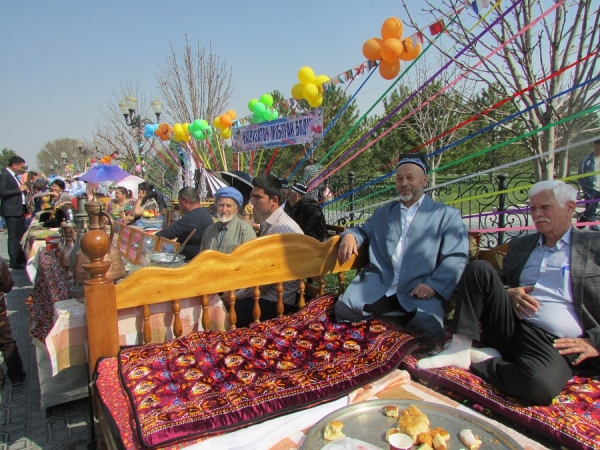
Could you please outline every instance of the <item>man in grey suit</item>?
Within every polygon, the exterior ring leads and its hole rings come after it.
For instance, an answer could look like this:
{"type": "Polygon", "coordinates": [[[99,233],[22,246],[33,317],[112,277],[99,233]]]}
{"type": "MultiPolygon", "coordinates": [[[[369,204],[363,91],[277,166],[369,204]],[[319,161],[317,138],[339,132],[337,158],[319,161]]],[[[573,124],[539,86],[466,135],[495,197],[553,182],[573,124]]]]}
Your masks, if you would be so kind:
{"type": "Polygon", "coordinates": [[[374,213],[361,227],[351,228],[343,233],[338,256],[342,262],[347,261],[363,243],[368,243],[370,263],[352,282],[336,303],[334,310],[339,321],[358,321],[377,317],[390,318],[403,324],[407,329],[416,331],[434,341],[443,337],[443,301],[448,300],[454,290],[468,259],[468,236],[459,211],[446,205],[435,202],[423,193],[428,181],[424,156],[411,154],[400,158],[396,173],[396,189],[400,199],[377,209],[374,213]]]}
{"type": "Polygon", "coordinates": [[[456,313],[452,328],[453,336],[451,345],[438,355],[420,360],[416,366],[420,368],[435,368],[449,366],[468,368],[475,374],[494,385],[507,394],[537,405],[549,405],[571,377],[575,367],[591,370],[598,375],[600,364],[600,233],[578,230],[572,226],[572,216],[576,206],[577,190],[558,180],[537,182],[529,192],[530,212],[538,233],[512,239],[500,275],[485,261],[473,261],[468,265],[460,282],[456,313]],[[487,342],[493,348],[474,351],[471,347],[472,340],[480,340],[479,324],[487,342]]]}
{"type": "Polygon", "coordinates": [[[218,222],[213,224],[207,228],[202,239],[200,251],[211,249],[219,251],[223,253],[230,253],[238,246],[248,241],[256,238],[256,234],[253,228],[249,224],[242,220],[237,215],[238,211],[242,209],[243,199],[242,194],[235,187],[226,186],[217,190],[214,195],[215,204],[217,209],[217,216],[218,222]]]}

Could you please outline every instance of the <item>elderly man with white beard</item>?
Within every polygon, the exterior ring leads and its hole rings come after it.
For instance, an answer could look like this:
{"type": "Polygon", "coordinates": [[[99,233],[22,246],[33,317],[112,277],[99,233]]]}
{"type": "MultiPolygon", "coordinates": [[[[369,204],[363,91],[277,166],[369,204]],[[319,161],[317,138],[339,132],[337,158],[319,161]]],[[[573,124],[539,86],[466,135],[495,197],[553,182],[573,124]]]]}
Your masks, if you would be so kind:
{"type": "Polygon", "coordinates": [[[571,225],[577,198],[577,190],[561,181],[549,180],[536,183],[529,191],[530,213],[538,233],[512,239],[500,275],[485,261],[472,261],[467,267],[458,285],[456,312],[452,326],[453,337],[450,346],[438,355],[421,359],[416,366],[425,369],[453,366],[468,369],[507,394],[536,405],[549,405],[578,368],[598,375],[600,368],[600,233],[579,230],[571,225]],[[472,340],[480,340],[480,333],[491,348],[479,349],[471,348],[472,340]]]}
{"type": "Polygon", "coordinates": [[[378,208],[362,226],[347,229],[342,235],[338,256],[342,262],[348,261],[363,243],[368,245],[369,263],[351,283],[335,304],[335,313],[338,321],[358,321],[378,317],[400,323],[408,330],[415,331],[432,341],[443,338],[443,302],[447,301],[453,292],[467,262],[468,254],[468,241],[467,232],[458,210],[433,200],[423,192],[428,182],[426,161],[423,154],[409,154],[400,157],[396,171],[396,188],[398,199],[378,208]]]}
{"type": "Polygon", "coordinates": [[[206,229],[200,248],[200,251],[211,249],[226,253],[230,253],[237,247],[245,242],[256,238],[256,234],[252,227],[247,223],[239,218],[237,214],[242,207],[243,201],[243,196],[238,190],[232,187],[225,187],[218,189],[215,193],[215,201],[218,222],[213,224],[206,229]]]}

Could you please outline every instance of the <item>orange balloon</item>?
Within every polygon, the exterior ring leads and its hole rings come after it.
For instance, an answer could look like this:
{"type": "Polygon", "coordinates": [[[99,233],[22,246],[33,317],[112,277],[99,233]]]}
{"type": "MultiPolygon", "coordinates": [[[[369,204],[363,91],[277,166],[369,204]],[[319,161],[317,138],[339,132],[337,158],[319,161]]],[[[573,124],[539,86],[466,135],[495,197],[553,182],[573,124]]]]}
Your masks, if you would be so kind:
{"type": "Polygon", "coordinates": [[[231,126],[232,122],[232,121],[231,117],[227,114],[221,114],[223,115],[219,116],[219,121],[221,125],[223,128],[227,128],[231,126]]]}
{"type": "Polygon", "coordinates": [[[405,61],[409,61],[413,60],[420,54],[421,48],[420,43],[417,43],[416,48],[413,44],[412,39],[408,38],[403,40],[402,42],[404,49],[399,59],[405,61]]]}
{"type": "Polygon", "coordinates": [[[383,22],[381,29],[381,33],[383,40],[394,38],[395,39],[400,39],[403,31],[403,27],[402,23],[398,18],[394,17],[390,17],[383,22]]]}
{"type": "Polygon", "coordinates": [[[387,80],[391,80],[395,78],[399,74],[400,68],[400,63],[397,59],[396,61],[391,63],[386,61],[381,61],[379,66],[379,70],[380,74],[383,78],[387,80]]]}
{"type": "Polygon", "coordinates": [[[391,63],[398,60],[404,50],[404,47],[401,41],[398,39],[391,38],[386,40],[382,42],[381,49],[381,56],[384,61],[391,63]]]}
{"type": "Polygon", "coordinates": [[[236,120],[237,116],[236,112],[233,110],[227,110],[225,114],[226,114],[230,117],[232,121],[236,120]]]}
{"type": "Polygon", "coordinates": [[[364,56],[370,60],[381,60],[381,54],[380,52],[381,48],[382,40],[378,38],[369,38],[363,45],[362,51],[364,56]]]}

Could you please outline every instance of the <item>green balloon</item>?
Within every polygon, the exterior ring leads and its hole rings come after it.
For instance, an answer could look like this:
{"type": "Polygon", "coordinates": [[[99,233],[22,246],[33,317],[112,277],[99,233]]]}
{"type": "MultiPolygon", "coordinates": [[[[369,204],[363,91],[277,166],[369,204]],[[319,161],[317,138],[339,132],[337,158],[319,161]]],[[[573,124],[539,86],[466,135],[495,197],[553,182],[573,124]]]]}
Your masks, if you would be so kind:
{"type": "Polygon", "coordinates": [[[262,117],[257,115],[258,114],[253,114],[251,120],[252,124],[257,124],[262,122],[263,120],[263,118],[262,117]]]}
{"type": "Polygon", "coordinates": [[[249,101],[248,106],[249,110],[252,111],[255,104],[259,102],[258,101],[257,99],[253,99],[249,101]]]}
{"type": "Polygon", "coordinates": [[[274,120],[278,118],[279,114],[277,110],[275,109],[273,109],[271,113],[271,120],[274,120]]]}
{"type": "Polygon", "coordinates": [[[253,110],[252,108],[253,113],[257,115],[262,117],[264,115],[266,108],[266,107],[263,103],[259,102],[256,102],[253,106],[253,110]]]}
{"type": "Polygon", "coordinates": [[[202,130],[197,130],[193,132],[194,139],[201,140],[205,138],[204,133],[202,130]]]}
{"type": "Polygon", "coordinates": [[[199,121],[200,125],[200,129],[204,130],[205,129],[209,127],[210,127],[207,121],[203,119],[200,119],[199,121]]]}
{"type": "Polygon", "coordinates": [[[271,110],[267,108],[264,112],[263,114],[263,118],[267,121],[272,120],[272,115],[271,110]]]}
{"type": "Polygon", "coordinates": [[[260,98],[260,102],[264,104],[265,106],[270,107],[273,105],[273,97],[269,94],[263,94],[260,98]]]}

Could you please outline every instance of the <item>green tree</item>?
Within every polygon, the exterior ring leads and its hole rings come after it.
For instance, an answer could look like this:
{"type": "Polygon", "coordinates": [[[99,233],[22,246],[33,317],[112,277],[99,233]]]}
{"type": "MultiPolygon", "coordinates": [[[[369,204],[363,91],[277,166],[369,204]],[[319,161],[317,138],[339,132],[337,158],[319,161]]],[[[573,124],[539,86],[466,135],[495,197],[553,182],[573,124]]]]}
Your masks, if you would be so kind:
{"type": "Polygon", "coordinates": [[[8,166],[8,162],[9,160],[12,156],[16,156],[16,154],[13,150],[6,148],[4,148],[0,154],[0,170],[8,166]]]}
{"type": "Polygon", "coordinates": [[[45,143],[44,147],[38,153],[36,157],[38,168],[43,172],[47,174],[55,173],[63,176],[67,173],[66,166],[72,164],[76,167],[83,167],[85,160],[85,156],[79,149],[80,144],[78,140],[69,138],[60,138],[45,143]]]}

